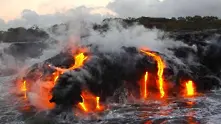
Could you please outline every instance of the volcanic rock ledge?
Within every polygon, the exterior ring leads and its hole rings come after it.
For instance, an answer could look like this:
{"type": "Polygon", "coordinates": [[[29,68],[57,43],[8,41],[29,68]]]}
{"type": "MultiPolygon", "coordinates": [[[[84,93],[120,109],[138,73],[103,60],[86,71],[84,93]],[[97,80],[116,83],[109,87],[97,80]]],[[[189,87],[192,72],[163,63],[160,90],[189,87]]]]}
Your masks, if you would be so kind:
{"type": "MultiPolygon", "coordinates": [[[[77,103],[82,102],[81,91],[87,89],[94,94],[101,97],[101,101],[105,101],[107,98],[112,96],[116,90],[123,86],[131,90],[131,91],[135,96],[139,97],[138,90],[139,92],[139,86],[137,82],[142,78],[144,73],[147,71],[151,74],[150,77],[151,81],[149,83],[153,85],[151,90],[156,93],[159,92],[155,84],[157,79],[156,75],[157,71],[157,63],[151,57],[144,54],[134,47],[124,47],[118,52],[104,52],[97,50],[92,49],[89,53],[89,59],[84,63],[83,67],[68,71],[62,74],[58,79],[52,91],[52,99],[49,101],[55,103],[59,106],[71,107],[72,105],[77,103]]],[[[202,56],[195,56],[199,61],[197,66],[184,61],[185,65],[179,65],[174,61],[170,59],[165,55],[161,54],[161,56],[164,60],[167,67],[165,68],[164,75],[167,85],[175,88],[168,89],[167,93],[172,95],[173,94],[179,94],[183,88],[181,88],[183,81],[188,80],[193,80],[195,83],[198,92],[204,92],[212,89],[221,87],[220,83],[220,79],[217,75],[220,73],[216,71],[211,71],[211,68],[207,65],[200,62],[205,58],[207,54],[203,54],[202,56]]],[[[73,57],[67,51],[66,53],[62,53],[40,64],[37,64],[30,69],[25,78],[27,80],[34,83],[34,81],[39,77],[35,77],[35,73],[40,70],[45,75],[51,74],[55,71],[47,66],[49,63],[55,66],[60,67],[70,67],[73,62],[73,57]]],[[[215,57],[217,61],[218,58],[215,57]]]]}

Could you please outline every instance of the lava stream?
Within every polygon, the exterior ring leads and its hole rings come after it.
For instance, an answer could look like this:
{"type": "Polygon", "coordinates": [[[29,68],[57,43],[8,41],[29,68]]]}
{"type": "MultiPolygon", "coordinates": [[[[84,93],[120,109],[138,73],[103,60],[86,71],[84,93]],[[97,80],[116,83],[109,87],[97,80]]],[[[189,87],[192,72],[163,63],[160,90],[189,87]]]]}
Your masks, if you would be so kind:
{"type": "MultiPolygon", "coordinates": [[[[101,106],[99,101],[100,99],[100,97],[92,95],[92,94],[86,91],[82,91],[81,98],[82,96],[83,102],[78,103],[78,109],[79,107],[82,111],[87,112],[102,110],[102,106],[101,106]],[[95,110],[94,108],[95,106],[95,110]],[[94,105],[95,104],[97,105],[94,105]]],[[[54,74],[54,79],[53,77],[54,85],[58,78],[59,78],[60,74],[64,73],[64,72],[69,70],[73,70],[77,68],[82,67],[84,63],[84,61],[88,59],[88,57],[83,54],[85,53],[80,53],[75,56],[75,62],[73,66],[67,69],[57,68],[59,67],[55,67],[53,68],[57,71],[54,74]]],[[[52,67],[51,64],[50,67],[52,67]]]]}
{"type": "Polygon", "coordinates": [[[186,94],[187,96],[191,96],[195,95],[195,90],[194,86],[193,81],[190,80],[185,83],[186,87],[186,94]]]}
{"type": "Polygon", "coordinates": [[[75,57],[75,64],[70,68],[67,70],[72,70],[80,67],[83,66],[84,61],[89,57],[87,57],[83,55],[85,54],[81,53],[79,54],[75,57]]]}
{"type": "Polygon", "coordinates": [[[49,64],[48,66],[54,69],[62,74],[63,73],[66,71],[71,70],[73,70],[82,66],[83,66],[84,62],[88,57],[83,54],[85,53],[81,53],[77,54],[74,58],[75,58],[75,62],[73,66],[67,69],[56,67],[49,64]]]}
{"type": "MultiPolygon", "coordinates": [[[[56,83],[59,78],[59,76],[69,70],[73,70],[82,66],[83,66],[84,62],[88,57],[83,55],[85,54],[81,52],[82,53],[77,54],[74,58],[75,58],[75,62],[74,65],[67,69],[56,67],[51,65],[47,65],[51,68],[55,69],[56,71],[52,74],[47,77],[50,81],[45,81],[41,80],[37,81],[38,87],[33,88],[36,90],[30,92],[34,92],[39,95],[35,96],[34,101],[36,101],[38,103],[36,107],[39,107],[40,105],[41,109],[43,105],[44,107],[42,108],[46,108],[50,109],[54,107],[54,104],[49,102],[52,96],[51,93],[52,88],[54,87],[56,83]]],[[[20,82],[21,86],[19,90],[20,91],[23,93],[24,93],[24,98],[27,99],[27,86],[26,81],[20,82]]]]}
{"type": "Polygon", "coordinates": [[[144,76],[144,80],[141,85],[141,97],[144,99],[148,98],[147,97],[147,93],[148,95],[147,90],[147,84],[148,76],[148,72],[146,72],[144,76]]]}
{"type": "Polygon", "coordinates": [[[24,98],[26,99],[27,98],[27,94],[26,91],[27,93],[26,81],[23,81],[22,88],[21,86],[21,91],[24,92],[24,98]]]}
{"type": "Polygon", "coordinates": [[[96,109],[100,110],[98,109],[100,109],[100,104],[99,100],[100,102],[100,97],[96,97],[96,109]]]}
{"type": "Polygon", "coordinates": [[[165,96],[164,85],[163,73],[165,66],[164,62],[163,61],[160,56],[157,55],[157,54],[142,50],[140,51],[148,55],[149,56],[153,57],[157,62],[158,72],[157,73],[158,77],[159,91],[160,89],[161,98],[163,98],[165,96]]]}
{"type": "Polygon", "coordinates": [[[79,108],[85,112],[87,113],[88,112],[102,111],[104,107],[100,104],[100,97],[95,96],[91,93],[87,91],[83,91],[81,96],[83,101],[83,102],[78,103],[78,108],[79,108]]]}

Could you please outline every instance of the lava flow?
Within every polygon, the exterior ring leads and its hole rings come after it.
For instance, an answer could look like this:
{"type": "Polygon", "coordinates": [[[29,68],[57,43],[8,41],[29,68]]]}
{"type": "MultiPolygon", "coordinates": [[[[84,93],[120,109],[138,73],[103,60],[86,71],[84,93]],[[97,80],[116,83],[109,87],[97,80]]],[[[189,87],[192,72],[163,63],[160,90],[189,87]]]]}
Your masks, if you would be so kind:
{"type": "MultiPolygon", "coordinates": [[[[95,111],[99,111],[103,109],[103,106],[101,106],[99,101],[100,99],[100,97],[92,95],[92,93],[88,92],[83,90],[81,96],[83,100],[83,102],[79,103],[78,104],[78,109],[79,107],[82,111],[87,112],[95,111]]],[[[57,67],[50,65],[48,66],[51,68],[55,69],[56,71],[51,75],[52,77],[52,81],[53,83],[49,85],[54,85],[50,87],[47,93],[49,94],[49,93],[56,83],[60,75],[66,72],[67,71],[82,67],[86,59],[87,61],[88,57],[84,55],[85,54],[81,52],[81,53],[78,54],[74,57],[75,61],[74,65],[67,69],[57,67]]],[[[48,98],[48,102],[51,97],[41,96],[44,98],[48,98]]]]}
{"type": "Polygon", "coordinates": [[[148,95],[147,90],[147,84],[148,76],[148,72],[146,72],[144,76],[144,80],[141,85],[141,90],[140,88],[141,92],[140,90],[141,94],[141,97],[144,99],[148,98],[147,97],[147,93],[148,95]]]}
{"type": "Polygon", "coordinates": [[[104,106],[100,105],[100,101],[99,103],[100,97],[95,96],[91,93],[87,91],[83,91],[81,95],[81,96],[83,100],[83,102],[78,103],[78,108],[79,108],[85,112],[88,113],[86,112],[91,112],[102,111],[104,108],[104,106]]]}
{"type": "Polygon", "coordinates": [[[187,96],[191,96],[195,95],[195,90],[194,86],[193,81],[190,80],[185,83],[186,87],[186,94],[187,96]]]}
{"type": "MultiPolygon", "coordinates": [[[[81,95],[81,96],[83,100],[84,101],[80,103],[79,102],[78,107],[85,112],[95,111],[102,110],[102,108],[104,107],[100,106],[99,99],[100,101],[100,97],[92,95],[92,94],[86,91],[83,91],[81,95]],[[96,107],[95,109],[93,108],[93,104],[96,107]],[[96,105],[95,105],[92,103],[96,102],[96,105]]],[[[75,64],[71,67],[67,69],[57,68],[59,67],[54,67],[55,70],[56,68],[56,72],[54,74],[54,83],[56,82],[59,77],[59,75],[63,73],[68,70],[73,70],[82,66],[83,66],[84,61],[87,60],[88,57],[83,55],[85,54],[83,53],[78,54],[75,58],[75,64]]],[[[50,67],[52,67],[51,64],[50,67]]]]}
{"type": "MultiPolygon", "coordinates": [[[[100,101],[100,97],[92,95],[92,94],[86,91],[82,91],[81,98],[82,96],[83,102],[79,103],[78,102],[78,107],[85,112],[95,111],[102,110],[102,108],[104,107],[100,106],[99,99],[100,101]],[[97,107],[94,110],[93,106],[97,107]],[[96,105],[92,104],[95,102],[96,102],[96,105]]],[[[57,71],[54,74],[54,83],[56,82],[59,77],[60,74],[64,73],[64,72],[69,70],[73,70],[82,66],[83,66],[84,61],[88,59],[88,57],[83,55],[85,54],[83,53],[81,53],[75,56],[75,64],[71,67],[67,69],[57,68],[59,67],[55,67],[53,68],[57,71]]],[[[51,64],[50,67],[52,67],[51,64]]]]}
{"type": "Polygon", "coordinates": [[[157,62],[158,72],[157,71],[158,78],[159,92],[160,90],[161,98],[163,98],[165,96],[164,85],[163,72],[165,67],[165,63],[164,65],[163,61],[160,56],[157,55],[157,54],[142,50],[140,51],[144,53],[145,53],[145,54],[154,58],[157,62]]]}
{"type": "Polygon", "coordinates": [[[79,54],[75,57],[75,64],[70,68],[67,70],[72,70],[80,67],[83,66],[84,61],[89,57],[87,57],[83,55],[85,54],[81,53],[79,54]]]}
{"type": "MultiPolygon", "coordinates": [[[[68,61],[69,68],[64,68],[56,67],[52,65],[49,65],[50,69],[47,71],[45,76],[41,76],[42,79],[40,79],[35,82],[30,84],[30,81],[27,76],[28,86],[28,91],[30,91],[28,95],[29,100],[37,109],[39,106],[44,109],[53,109],[56,104],[62,104],[66,105],[65,100],[73,99],[74,101],[68,102],[68,106],[74,105],[77,109],[84,114],[95,112],[99,112],[103,111],[106,107],[104,104],[100,103],[100,99],[105,101],[107,97],[111,96],[123,81],[125,77],[127,80],[129,76],[138,74],[131,83],[136,83],[140,78],[140,74],[144,73],[140,83],[140,97],[145,101],[150,95],[150,91],[155,91],[156,88],[161,98],[165,97],[166,93],[165,92],[165,86],[171,86],[166,84],[163,74],[166,66],[160,55],[159,55],[150,51],[139,50],[142,52],[136,52],[143,55],[136,59],[136,62],[144,58],[146,62],[142,62],[140,67],[145,67],[145,69],[140,69],[125,70],[113,76],[112,74],[118,67],[122,68],[131,66],[131,63],[126,63],[127,65],[122,66],[116,62],[111,63],[105,62],[110,60],[108,56],[100,56],[101,55],[87,56],[82,52],[80,52],[73,57],[68,55],[68,60],[72,61],[74,58],[74,64],[70,66],[68,61]],[[157,66],[157,70],[156,74],[151,74],[146,67],[149,67],[151,64],[151,68],[157,66]],[[86,62],[90,56],[92,58],[85,66],[85,60],[86,62]],[[153,64],[147,56],[151,57],[155,62],[153,64]],[[112,87],[107,90],[110,94],[105,92],[107,86],[112,87]],[[90,61],[92,63],[96,63],[98,65],[90,65],[90,61]],[[91,76],[85,73],[86,72],[94,74],[91,76]],[[74,73],[65,73],[68,71],[72,71],[74,73]],[[98,94],[102,94],[102,99],[100,96],[96,96],[98,94]],[[99,59],[92,59],[95,57],[99,57],[99,59]],[[106,78],[106,74],[111,77],[106,78]],[[111,82],[116,80],[116,84],[111,82]],[[47,73],[52,72],[50,71],[54,71],[48,75],[47,73]],[[115,76],[120,76],[118,77],[115,80],[115,76]],[[95,83],[99,81],[101,83],[95,83]],[[93,88],[89,87],[93,85],[93,88]],[[83,69],[79,69],[83,67],[84,65],[83,69]],[[64,90],[67,88],[69,90],[64,90]],[[102,69],[101,71],[98,69],[102,69]],[[110,79],[114,78],[114,80],[110,79]],[[150,83],[154,82],[154,84],[150,83]],[[73,98],[72,93],[74,96],[73,98]]],[[[187,81],[185,87],[180,91],[185,91],[185,96],[193,96],[195,91],[194,84],[192,81],[187,81]]],[[[20,90],[24,95],[25,99],[27,91],[26,81],[20,82],[21,86],[20,90]]],[[[129,60],[133,60],[134,56],[129,53],[128,52],[129,60]]],[[[126,58],[117,57],[121,63],[126,58]]],[[[167,93],[170,94],[170,92],[168,89],[167,93]]],[[[42,71],[42,75],[44,74],[42,71]]]]}
{"type": "MultiPolygon", "coordinates": [[[[59,78],[59,76],[69,70],[74,70],[74,69],[82,67],[86,59],[87,61],[88,57],[84,55],[85,54],[81,52],[74,57],[75,61],[74,65],[67,69],[57,67],[50,65],[48,66],[51,68],[55,69],[55,72],[45,78],[47,78],[51,80],[49,81],[44,81],[42,80],[36,81],[36,85],[37,84],[34,89],[36,90],[30,92],[34,92],[39,95],[35,97],[34,100],[37,104],[38,107],[43,108],[50,109],[54,107],[54,104],[49,102],[49,101],[51,98],[52,97],[50,92],[55,85],[57,81],[59,78]],[[44,103],[44,106],[39,104],[44,103]]],[[[99,99],[100,101],[100,97],[96,96],[93,95],[88,92],[84,91],[82,91],[82,95],[83,102],[78,104],[81,105],[80,109],[87,112],[94,111],[93,106],[94,101],[96,103],[94,106],[97,111],[102,109],[103,108],[100,104],[99,99]]],[[[27,86],[26,81],[22,81],[21,84],[20,90],[23,94],[24,92],[24,98],[27,99],[27,86]]]]}
{"type": "Polygon", "coordinates": [[[26,81],[23,81],[22,88],[21,86],[21,91],[24,92],[24,97],[26,100],[27,96],[27,90],[26,81]]]}
{"type": "Polygon", "coordinates": [[[55,83],[59,77],[60,75],[69,70],[73,70],[82,66],[83,66],[84,61],[89,57],[84,56],[84,53],[80,53],[78,54],[74,57],[75,61],[74,65],[67,69],[56,67],[49,64],[48,66],[51,68],[55,69],[57,71],[53,73],[53,82],[55,83]]]}
{"type": "Polygon", "coordinates": [[[53,77],[54,81],[53,79],[54,83],[55,83],[59,77],[59,75],[63,74],[64,72],[69,70],[73,70],[82,66],[83,66],[84,61],[89,57],[84,56],[84,53],[79,53],[81,54],[77,54],[75,57],[75,61],[74,65],[67,69],[59,68],[60,67],[55,67],[51,65],[48,66],[52,68],[53,68],[57,71],[53,73],[54,79],[53,77]]]}

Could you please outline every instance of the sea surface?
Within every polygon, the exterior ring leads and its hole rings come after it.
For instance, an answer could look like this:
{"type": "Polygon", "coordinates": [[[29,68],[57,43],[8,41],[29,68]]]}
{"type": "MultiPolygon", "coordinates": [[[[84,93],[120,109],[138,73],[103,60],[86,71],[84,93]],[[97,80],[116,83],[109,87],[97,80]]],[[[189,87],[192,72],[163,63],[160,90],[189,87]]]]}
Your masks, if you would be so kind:
{"type": "Polygon", "coordinates": [[[33,109],[29,112],[30,108],[25,112],[25,105],[20,103],[22,103],[21,98],[12,95],[12,90],[14,86],[11,80],[16,76],[6,76],[4,77],[0,77],[0,124],[69,124],[73,123],[82,124],[142,124],[220,124],[221,120],[221,90],[212,91],[193,98],[185,98],[171,97],[164,99],[160,100],[156,100],[148,99],[148,100],[131,103],[120,103],[122,104],[112,103],[108,104],[108,109],[100,113],[91,113],[87,115],[78,115],[72,112],[64,112],[59,115],[51,117],[47,116],[48,111],[40,111],[33,109]]]}

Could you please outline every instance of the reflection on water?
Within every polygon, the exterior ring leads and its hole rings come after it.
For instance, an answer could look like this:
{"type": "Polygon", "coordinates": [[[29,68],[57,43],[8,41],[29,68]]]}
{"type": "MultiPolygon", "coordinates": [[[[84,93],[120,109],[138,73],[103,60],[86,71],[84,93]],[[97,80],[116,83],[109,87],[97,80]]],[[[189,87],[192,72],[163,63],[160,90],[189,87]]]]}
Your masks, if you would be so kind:
{"type": "MultiPolygon", "coordinates": [[[[109,106],[109,110],[104,111],[106,112],[98,113],[92,113],[87,115],[83,115],[80,113],[68,113],[63,113],[63,117],[62,115],[58,115],[58,118],[52,118],[54,119],[59,122],[60,121],[64,122],[65,119],[68,122],[83,123],[81,122],[88,123],[115,123],[113,122],[120,123],[134,123],[155,124],[175,124],[179,123],[184,124],[199,124],[201,118],[197,118],[197,114],[199,110],[198,107],[203,107],[199,105],[200,100],[196,98],[192,99],[174,98],[167,98],[169,99],[159,100],[147,100],[141,103],[133,104],[129,104],[129,103],[124,105],[120,104],[112,104],[109,106]],[[56,120],[56,119],[60,118],[60,120],[56,120]],[[72,115],[77,115],[75,116],[72,115]]],[[[21,110],[27,114],[30,109],[30,107],[26,106],[21,110]]],[[[42,114],[38,116],[42,116],[42,114]]],[[[34,119],[36,118],[32,118],[30,119],[34,119]]],[[[43,118],[40,119],[44,120],[43,118]]]]}
{"type": "Polygon", "coordinates": [[[192,107],[193,108],[196,103],[197,102],[192,101],[188,101],[186,102],[188,106],[186,107],[190,109],[190,111],[189,111],[186,113],[187,119],[188,124],[198,124],[197,119],[196,121],[196,117],[195,119],[194,117],[196,113],[195,110],[191,110],[192,107]]]}
{"type": "Polygon", "coordinates": [[[162,100],[147,100],[143,102],[138,103],[116,104],[110,104],[107,110],[101,113],[92,113],[85,116],[79,113],[67,112],[62,113],[59,115],[51,117],[47,117],[47,112],[38,112],[26,103],[24,107],[19,109],[23,114],[10,114],[11,110],[15,110],[17,105],[13,104],[7,105],[7,113],[6,109],[2,109],[6,106],[0,104],[1,111],[4,111],[1,119],[8,123],[18,121],[22,122],[24,121],[32,124],[45,123],[62,124],[81,123],[88,124],[86,123],[95,124],[120,124],[124,123],[131,124],[165,124],[201,124],[201,123],[205,124],[209,122],[213,124],[217,124],[221,121],[220,117],[221,109],[221,92],[217,94],[218,90],[216,93],[211,93],[206,96],[201,96],[193,98],[179,98],[175,97],[162,100]],[[78,116],[72,116],[76,114],[78,116]]]}
{"type": "Polygon", "coordinates": [[[145,115],[144,113],[140,114],[140,116],[141,120],[146,118],[147,121],[144,122],[144,124],[156,124],[160,123],[161,124],[165,124],[170,123],[168,124],[174,123],[174,124],[178,123],[185,124],[197,124],[199,123],[197,119],[195,118],[196,110],[192,108],[198,103],[194,100],[192,98],[190,102],[189,99],[179,99],[173,98],[171,99],[166,99],[166,100],[154,105],[152,104],[148,104],[148,106],[150,109],[148,111],[144,110],[145,111],[145,115]],[[180,113],[178,113],[179,111],[180,109],[180,113]],[[150,114],[147,114],[148,113],[150,114]]]}

